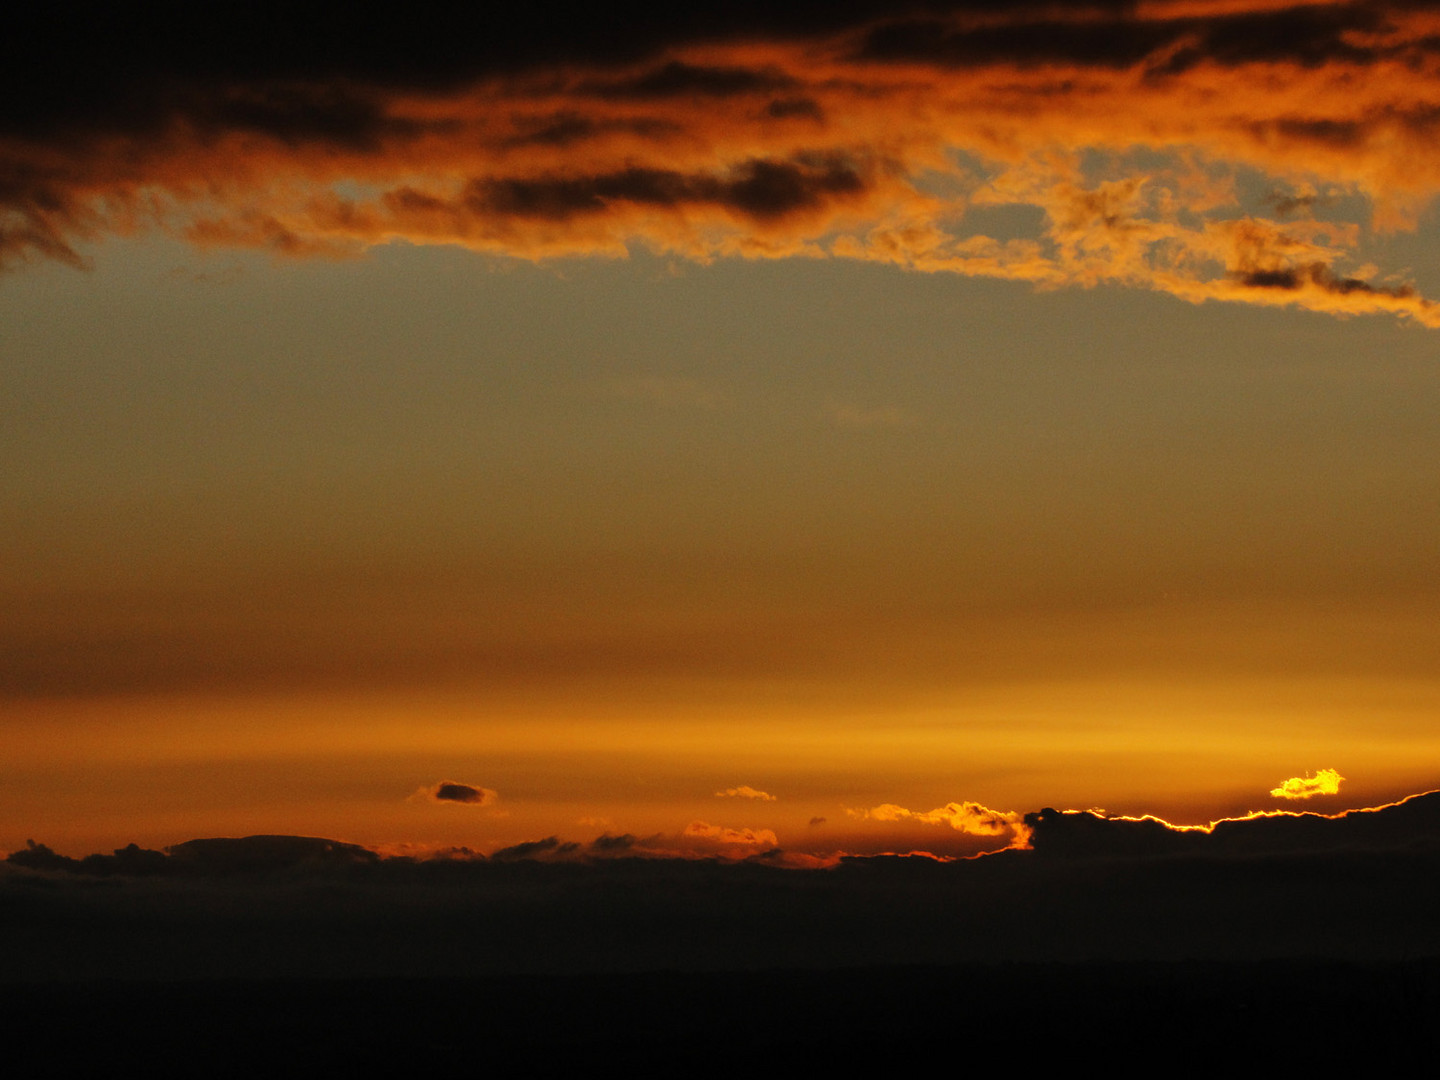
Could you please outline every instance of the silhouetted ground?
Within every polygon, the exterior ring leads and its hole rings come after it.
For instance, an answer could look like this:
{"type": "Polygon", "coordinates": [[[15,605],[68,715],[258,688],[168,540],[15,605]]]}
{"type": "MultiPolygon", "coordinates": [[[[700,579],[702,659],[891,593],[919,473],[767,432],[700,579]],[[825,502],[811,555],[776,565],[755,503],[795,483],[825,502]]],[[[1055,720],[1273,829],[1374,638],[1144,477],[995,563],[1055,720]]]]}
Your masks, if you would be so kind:
{"type": "Polygon", "coordinates": [[[640,1068],[667,1075],[925,1072],[1003,1068],[1054,1069],[1089,1060],[1101,1070],[1361,1073],[1433,1072],[1440,1026],[1440,792],[1372,812],[1244,821],[1206,835],[1095,815],[1032,814],[1035,847],[960,863],[891,856],[849,859],[830,869],[794,870],[766,855],[747,862],[625,857],[532,844],[541,857],[415,861],[318,838],[258,837],[196,841],[156,853],[134,847],[74,860],[33,844],[0,863],[0,1012],[6,1018],[6,1076],[93,1076],[138,1064],[146,1077],[510,1073],[538,1075],[640,1068]]]}
{"type": "Polygon", "coordinates": [[[1375,965],[1289,961],[1248,964],[1022,965],[524,977],[473,979],[287,980],[15,985],[0,989],[0,1004],[11,1031],[6,1054],[15,1076],[102,1074],[123,1065],[140,1065],[147,1075],[229,1076],[375,1074],[484,1075],[500,1069],[523,1075],[644,1067],[687,1076],[736,1071],[769,1076],[813,1069],[920,1071],[1070,1067],[1081,1061],[1154,1070],[1323,1071],[1382,1075],[1434,1061],[1440,1012],[1440,961],[1375,965]]]}

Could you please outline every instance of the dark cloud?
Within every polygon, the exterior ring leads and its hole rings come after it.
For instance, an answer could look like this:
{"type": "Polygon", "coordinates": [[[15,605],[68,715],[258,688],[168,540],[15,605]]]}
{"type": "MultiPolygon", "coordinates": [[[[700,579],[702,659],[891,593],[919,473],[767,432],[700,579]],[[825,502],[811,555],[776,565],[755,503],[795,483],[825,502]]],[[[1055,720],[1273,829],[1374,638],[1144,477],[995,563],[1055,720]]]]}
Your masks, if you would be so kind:
{"type": "Polygon", "coordinates": [[[58,854],[45,844],[38,844],[33,840],[26,840],[26,848],[10,853],[5,861],[11,865],[31,870],[46,871],[64,871],[73,872],[79,868],[79,860],[58,854]]]}
{"type": "Polygon", "coordinates": [[[1180,17],[1166,18],[1160,12],[1138,19],[1130,6],[1058,5],[1035,17],[968,21],[950,18],[894,19],[867,32],[858,56],[885,61],[917,61],[952,66],[1073,64],[1090,67],[1128,68],[1147,63],[1158,73],[1177,74],[1203,62],[1230,66],[1248,63],[1286,61],[1312,67],[1333,59],[1358,64],[1374,59],[1378,50],[1354,44],[1354,35],[1382,27],[1385,15],[1374,4],[1302,5],[1276,11],[1223,11],[1196,17],[1192,9],[1180,17]]]}
{"type": "Polygon", "coordinates": [[[765,39],[785,41],[859,34],[858,59],[969,65],[1062,63],[1120,68],[1155,58],[1177,72],[1203,61],[1230,64],[1285,61],[1312,66],[1332,59],[1361,64],[1384,52],[1381,46],[1355,43],[1385,26],[1387,4],[1298,5],[1277,11],[1222,11],[1210,16],[1134,18],[1134,4],[937,2],[896,5],[874,0],[784,5],[783,12],[758,3],[698,3],[663,9],[629,0],[602,6],[575,4],[516,6],[451,3],[426,6],[424,18],[379,17],[330,0],[224,2],[202,5],[156,0],[111,8],[60,0],[52,5],[26,5],[7,15],[7,38],[15,44],[0,75],[0,133],[48,142],[89,133],[160,135],[182,117],[187,123],[363,143],[389,122],[374,108],[374,92],[446,93],[487,78],[564,65],[630,69],[652,57],[660,62],[593,85],[604,94],[641,101],[682,96],[721,97],[767,92],[792,85],[793,77],[775,70],[693,63],[663,56],[677,47],[765,39]]]}
{"type": "Polygon", "coordinates": [[[1240,12],[1196,20],[1199,42],[1192,51],[1195,58],[1226,66],[1258,62],[1289,61],[1312,67],[1334,60],[1362,64],[1384,55],[1383,47],[1369,47],[1355,43],[1360,36],[1382,29],[1387,21],[1383,5],[1362,2],[1334,4],[1301,4],[1272,11],[1240,12]]]}
{"type": "Polygon", "coordinates": [[[824,119],[824,113],[820,104],[811,98],[797,97],[772,100],[766,107],[765,114],[774,119],[787,119],[799,117],[820,121],[824,119]]]}
{"type": "Polygon", "coordinates": [[[1260,137],[1273,134],[1288,140],[1325,147],[1345,149],[1357,146],[1366,138],[1370,128],[1367,124],[1357,120],[1342,120],[1327,118],[1287,117],[1254,125],[1252,129],[1260,137]]]}
{"type": "Polygon", "coordinates": [[[453,781],[445,780],[436,785],[432,790],[432,798],[438,802],[447,802],[483,806],[493,803],[499,796],[492,790],[453,781]]]}
{"type": "Polygon", "coordinates": [[[1309,215],[1315,207],[1326,205],[1331,201],[1313,193],[1288,194],[1280,191],[1275,191],[1266,196],[1265,201],[1280,219],[1284,219],[1297,215],[1309,215]]]}
{"type": "Polygon", "coordinates": [[[869,32],[857,54],[859,58],[888,61],[920,61],[948,66],[981,66],[999,62],[1027,66],[1064,61],[1109,67],[1130,67],[1181,36],[1179,27],[1158,23],[1139,23],[1116,19],[1099,22],[1056,21],[958,28],[943,19],[896,21],[869,32]]]}
{"type": "Polygon", "coordinates": [[[517,125],[523,129],[508,140],[507,145],[514,147],[537,146],[568,147],[616,133],[626,133],[649,139],[659,139],[677,134],[679,129],[674,123],[652,118],[591,118],[572,110],[562,110],[551,114],[520,120],[517,125]]]}
{"type": "Polygon", "coordinates": [[[573,842],[563,842],[555,835],[540,840],[524,842],[497,850],[490,856],[491,860],[499,862],[514,862],[545,858],[562,858],[580,852],[580,845],[573,842]]]}
{"type": "MultiPolygon", "coordinates": [[[[1353,314],[1382,312],[1440,326],[1440,313],[1414,293],[1308,267],[1318,252],[1294,249],[1277,261],[1216,273],[1218,238],[1238,222],[1210,181],[1196,184],[1194,161],[1281,177],[1313,174],[1371,201],[1375,226],[1412,229],[1440,185],[1440,166],[1429,152],[1440,119],[1440,86],[1430,74],[1438,47],[1423,10],[1402,3],[1275,4],[1262,0],[1217,4],[918,2],[896,6],[873,0],[769,8],[759,3],[518,7],[447,4],[414,18],[379,18],[324,2],[190,5],[154,0],[93,16],[70,4],[26,8],[7,28],[16,45],[0,77],[0,262],[45,256],[84,266],[86,245],[109,236],[163,230],[203,247],[251,247],[290,257],[351,255],[392,240],[448,244],[524,258],[622,254],[639,245],[679,258],[838,256],[1054,287],[1123,284],[1182,296],[1353,314]],[[1049,221],[1037,235],[1003,241],[970,231],[975,202],[1037,206],[1049,221]],[[1175,166],[1154,168],[1120,160],[1119,147],[1152,150],[1175,166]],[[1109,217],[1071,220],[1088,195],[1112,207],[1109,217]]],[[[1363,222],[1327,242],[1324,266],[1356,265],[1363,222]]]]}
{"type": "Polygon", "coordinates": [[[113,875],[144,876],[166,872],[172,866],[165,852],[141,848],[133,843],[108,855],[96,853],[77,859],[57,854],[46,845],[28,839],[26,847],[10,854],[6,860],[10,865],[33,870],[105,877],[113,875]]]}
{"type": "Polygon", "coordinates": [[[619,204],[675,210],[690,206],[715,206],[761,222],[816,207],[833,198],[858,195],[867,187],[859,166],[836,155],[797,161],[752,160],[723,175],[640,168],[593,176],[529,179],[489,179],[473,181],[464,198],[466,205],[476,216],[565,221],[573,218],[606,213],[619,204]]]}
{"type": "Polygon", "coordinates": [[[1237,272],[1231,276],[1234,281],[1245,288],[1295,291],[1310,288],[1332,295],[1345,296],[1356,294],[1367,296],[1386,296],[1402,300],[1414,299],[1417,295],[1413,287],[1403,285],[1393,287],[1377,286],[1361,279],[1339,276],[1325,263],[1315,262],[1295,266],[1237,272]]]}
{"type": "Polygon", "coordinates": [[[483,807],[492,806],[500,799],[498,793],[492,789],[448,779],[444,779],[433,785],[421,787],[410,797],[451,806],[483,807]]]}
{"type": "Polygon", "coordinates": [[[678,61],[671,61],[663,65],[626,80],[595,86],[590,91],[601,97],[646,100],[679,97],[729,97],[770,93],[790,89],[796,85],[795,80],[777,71],[759,71],[742,68],[696,66],[678,61]]]}
{"type": "Polygon", "coordinates": [[[250,874],[301,868],[318,869],[337,869],[374,865],[380,861],[380,855],[363,846],[330,839],[281,835],[258,835],[240,838],[215,838],[191,840],[168,848],[169,866],[178,871],[205,874],[250,874]]]}
{"type": "Polygon", "coordinates": [[[628,852],[634,849],[639,841],[633,834],[612,835],[607,833],[595,839],[590,846],[590,852],[606,855],[628,852]]]}
{"type": "MultiPolygon", "coordinates": [[[[773,5],[746,0],[692,3],[667,7],[627,0],[601,5],[574,3],[507,5],[442,2],[403,16],[328,0],[222,0],[201,6],[173,0],[146,0],[115,7],[59,0],[47,5],[23,5],[7,14],[7,39],[14,44],[0,73],[0,132],[45,139],[85,131],[157,133],[194,104],[197,89],[248,84],[330,84],[443,93],[487,77],[561,64],[629,65],[685,44],[766,37],[793,38],[837,33],[887,15],[894,7],[879,0],[773,5]]],[[[684,87],[722,93],[752,78],[683,65],[664,64],[632,85],[637,92],[666,93],[684,87]]],[[[985,9],[987,4],[915,4],[932,9],[985,9]]],[[[363,126],[366,117],[349,113],[346,118],[363,126]]]]}

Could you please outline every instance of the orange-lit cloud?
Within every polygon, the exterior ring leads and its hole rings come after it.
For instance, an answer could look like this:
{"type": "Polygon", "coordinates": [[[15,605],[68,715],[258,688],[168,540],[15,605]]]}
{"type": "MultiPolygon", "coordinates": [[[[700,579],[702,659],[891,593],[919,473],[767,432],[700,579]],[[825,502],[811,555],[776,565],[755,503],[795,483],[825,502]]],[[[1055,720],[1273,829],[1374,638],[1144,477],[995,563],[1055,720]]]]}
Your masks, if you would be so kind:
{"type": "Polygon", "coordinates": [[[699,840],[725,847],[742,847],[746,848],[767,847],[774,847],[778,845],[778,839],[774,831],[769,829],[736,828],[714,825],[696,820],[689,823],[684,830],[682,836],[689,840],[699,840]]]}
{"type": "Polygon", "coordinates": [[[993,811],[976,802],[950,802],[942,807],[927,811],[913,811],[894,804],[885,804],[869,809],[851,809],[846,812],[853,818],[891,823],[905,821],[912,821],[929,825],[946,825],[968,835],[986,837],[1012,836],[1011,847],[1024,848],[1028,846],[1031,830],[1021,813],[993,811]]]}
{"type": "Polygon", "coordinates": [[[766,792],[754,788],[748,785],[728,788],[715,793],[716,797],[724,797],[741,798],[771,802],[776,801],[776,797],[766,792]]]}
{"type": "Polygon", "coordinates": [[[1340,785],[1344,778],[1335,769],[1320,769],[1312,777],[1294,777],[1284,781],[1269,792],[1274,797],[1288,799],[1306,799],[1319,795],[1332,795],[1338,793],[1340,785]]]}
{"type": "Polygon", "coordinates": [[[522,15],[493,26],[479,10],[443,32],[327,26],[325,55],[277,48],[262,21],[226,28],[224,63],[206,63],[204,34],[171,28],[120,67],[102,28],[78,33],[39,22],[20,28],[26,62],[13,70],[0,135],[0,258],[51,257],[79,263],[86,244],[110,235],[162,228],[204,246],[251,246],[291,256],[350,254],[387,241],[451,244],[512,256],[622,255],[636,244],[683,257],[843,257],[1055,287],[1115,284],[1162,291],[1195,302],[1222,300],[1347,314],[1386,313],[1440,326],[1440,307],[1364,256],[1375,233],[1414,226],[1440,186],[1440,15],[1410,4],[1194,0],[1139,4],[930,4],[920,13],[877,3],[796,12],[779,33],[765,18],[703,5],[687,19],[614,20],[628,35],[593,20],[558,26],[522,15]],[[55,72],[94,71],[59,90],[55,72]]]}

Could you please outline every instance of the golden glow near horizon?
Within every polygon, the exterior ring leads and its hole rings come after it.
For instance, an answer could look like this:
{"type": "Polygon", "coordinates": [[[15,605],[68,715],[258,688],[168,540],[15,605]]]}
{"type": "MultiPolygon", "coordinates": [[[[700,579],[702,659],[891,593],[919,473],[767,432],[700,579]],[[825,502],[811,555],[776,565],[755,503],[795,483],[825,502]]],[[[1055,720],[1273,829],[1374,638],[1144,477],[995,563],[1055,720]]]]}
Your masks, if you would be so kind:
{"type": "Polygon", "coordinates": [[[1440,62],[1433,14],[1395,6],[1190,1],[1032,12],[962,10],[921,25],[894,11],[787,35],[663,30],[622,63],[604,51],[536,49],[518,68],[478,62],[416,81],[410,69],[298,72],[278,90],[264,66],[169,72],[190,94],[144,86],[88,112],[38,93],[28,122],[0,120],[0,168],[19,179],[0,198],[0,694],[0,850],[34,839],[71,850],[226,833],[310,833],[380,845],[494,847],[624,833],[685,849],[926,850],[955,855],[1014,840],[1021,814],[1053,805],[1208,822],[1289,796],[1366,806],[1435,787],[1440,764],[1440,500],[1440,262],[1433,205],[1440,186],[1440,62]]]}

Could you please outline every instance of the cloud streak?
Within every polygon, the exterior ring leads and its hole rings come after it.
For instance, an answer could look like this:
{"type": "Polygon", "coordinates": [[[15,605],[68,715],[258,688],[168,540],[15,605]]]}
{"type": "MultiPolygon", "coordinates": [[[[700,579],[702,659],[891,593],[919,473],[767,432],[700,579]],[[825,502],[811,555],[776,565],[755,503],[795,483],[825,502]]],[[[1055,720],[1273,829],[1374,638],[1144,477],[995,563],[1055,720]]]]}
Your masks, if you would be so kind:
{"type": "Polygon", "coordinates": [[[23,61],[0,80],[9,108],[0,125],[0,261],[47,257],[82,265],[88,245],[108,236],[163,229],[203,246],[254,247],[289,256],[348,255],[391,240],[448,244],[517,257],[621,255],[637,245],[683,257],[841,257],[1056,287],[1115,284],[1162,291],[1193,302],[1230,301],[1348,314],[1383,313],[1440,326],[1440,309],[1408,284],[1365,265],[1364,246],[1380,230],[1412,227],[1440,188],[1440,18],[1424,7],[1396,3],[1176,2],[1135,5],[933,3],[912,11],[868,2],[774,16],[731,5],[697,6],[684,18],[544,20],[461,11],[428,27],[364,22],[337,31],[320,4],[285,9],[291,24],[325,26],[324,47],[276,46],[261,12],[237,16],[222,38],[207,34],[203,15],[142,6],[124,39],[145,42],[134,62],[118,63],[104,22],[30,13],[15,28],[23,61]],[[1039,213],[1036,226],[991,228],[984,211],[1011,207],[1039,213]],[[1240,178],[1260,174],[1269,194],[1247,203],[1240,178]]]}
{"type": "Polygon", "coordinates": [[[715,797],[741,798],[769,802],[776,801],[776,797],[770,793],[756,789],[748,785],[742,785],[715,792],[715,797]]]}

